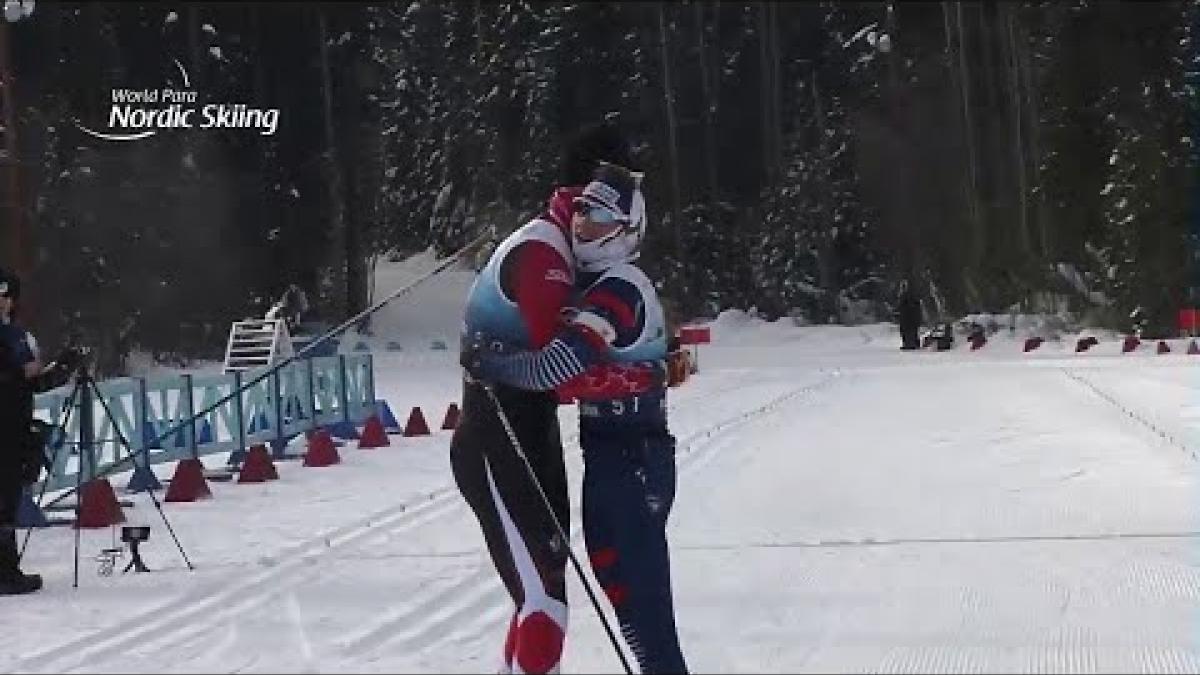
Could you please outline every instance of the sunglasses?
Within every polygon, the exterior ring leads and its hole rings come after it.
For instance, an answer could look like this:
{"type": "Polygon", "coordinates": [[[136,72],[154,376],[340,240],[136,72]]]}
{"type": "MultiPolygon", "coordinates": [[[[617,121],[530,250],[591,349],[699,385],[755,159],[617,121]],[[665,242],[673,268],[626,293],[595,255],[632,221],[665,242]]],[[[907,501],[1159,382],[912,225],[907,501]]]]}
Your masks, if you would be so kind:
{"type": "Polygon", "coordinates": [[[575,207],[575,213],[581,215],[594,224],[605,225],[615,224],[619,222],[618,217],[609,209],[585,203],[578,203],[575,207]]]}

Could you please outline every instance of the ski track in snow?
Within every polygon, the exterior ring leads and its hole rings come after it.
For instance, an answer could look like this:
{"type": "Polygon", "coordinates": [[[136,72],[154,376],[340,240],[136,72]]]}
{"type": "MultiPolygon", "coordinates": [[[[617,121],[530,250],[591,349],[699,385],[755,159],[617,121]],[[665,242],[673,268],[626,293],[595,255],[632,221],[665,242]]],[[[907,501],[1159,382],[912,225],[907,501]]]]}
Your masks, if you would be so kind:
{"type": "MultiPolygon", "coordinates": [[[[393,653],[397,647],[428,653],[444,651],[446,643],[471,643],[474,649],[488,653],[489,643],[496,640],[511,610],[511,606],[488,561],[463,583],[468,583],[480,576],[494,582],[485,585],[487,590],[468,591],[456,599],[455,606],[462,610],[453,614],[473,613],[473,620],[452,623],[444,627],[450,630],[431,641],[421,642],[407,639],[413,631],[411,627],[398,637],[386,638],[377,644],[367,646],[366,659],[373,662],[375,653],[385,649],[393,653]]],[[[837,377],[836,373],[825,375],[816,382],[789,389],[760,405],[711,424],[677,439],[677,470],[681,482],[690,473],[704,465],[705,460],[721,450],[733,434],[745,425],[755,422],[795,398],[814,393],[831,383],[837,377]]],[[[572,549],[582,558],[582,533],[576,516],[572,530],[572,549]]],[[[434,637],[433,629],[442,628],[442,621],[434,626],[426,626],[419,632],[422,638],[434,637]]],[[[380,624],[374,632],[387,633],[405,621],[380,624]]],[[[587,603],[582,592],[572,594],[574,606],[587,603]]],[[[742,384],[722,387],[715,391],[728,392],[746,386],[742,384]]],[[[589,582],[598,593],[596,581],[585,564],[589,582]]],[[[604,610],[612,625],[616,626],[615,617],[606,605],[604,610]]],[[[365,655],[360,652],[354,656],[361,659],[365,655]]]]}
{"type": "MultiPolygon", "coordinates": [[[[109,662],[117,663],[130,654],[170,653],[181,646],[194,646],[214,654],[238,644],[237,619],[279,601],[290,615],[297,635],[293,641],[306,664],[314,661],[313,648],[304,636],[303,621],[293,592],[329,572],[343,552],[352,555],[352,549],[385,530],[391,535],[433,526],[450,517],[469,518],[471,514],[453,486],[441,488],[418,503],[401,503],[327,534],[315,537],[271,557],[281,561],[204,597],[192,590],[95,633],[23,657],[16,668],[32,672],[59,672],[91,668],[109,662]]],[[[494,639],[491,628],[506,621],[511,605],[489,559],[480,554],[467,573],[450,582],[429,584],[403,604],[383,613],[374,621],[327,641],[346,663],[379,661],[381,653],[415,654],[439,651],[445,644],[466,639],[494,639]]],[[[836,379],[838,372],[823,375],[817,382],[794,387],[760,404],[677,437],[677,453],[680,478],[720,447],[726,437],[795,398],[814,393],[836,379]]],[[[685,392],[671,398],[672,413],[702,397],[709,399],[733,392],[743,392],[755,373],[733,371],[728,384],[698,393],[685,392]]],[[[573,549],[581,556],[582,533],[576,517],[572,529],[573,549]]],[[[577,430],[566,438],[568,452],[579,449],[577,430]]],[[[241,671],[255,668],[255,658],[234,669],[241,671]]]]}
{"type": "MultiPolygon", "coordinates": [[[[681,638],[692,668],[700,671],[885,672],[1197,672],[1200,664],[1196,641],[1182,639],[1200,601],[1195,518],[1174,511],[1195,472],[1191,426],[1145,396],[1168,384],[1186,389],[1188,378],[1175,376],[1181,357],[1147,358],[1138,377],[1119,356],[1086,362],[1066,355],[1020,361],[963,354],[875,354],[854,360],[806,352],[786,366],[774,367],[772,354],[747,351],[746,361],[708,369],[668,396],[680,484],[670,530],[681,638]],[[976,382],[988,382],[987,401],[977,401],[976,382]]],[[[323,534],[212,564],[230,570],[224,580],[196,579],[178,572],[169,594],[120,611],[100,629],[67,631],[58,645],[26,652],[5,666],[22,672],[274,672],[494,670],[511,604],[484,551],[473,516],[445,474],[419,492],[323,534]]],[[[615,670],[619,666],[571,569],[571,624],[563,670],[615,670]]],[[[564,434],[573,497],[581,479],[577,431],[564,434]]],[[[578,504],[573,504],[572,550],[583,558],[578,504]]],[[[576,413],[564,406],[561,425],[574,429],[576,413]]],[[[422,451],[446,452],[447,436],[422,451]]]]}
{"type": "MultiPolygon", "coordinates": [[[[373,626],[369,634],[346,645],[347,655],[372,661],[378,652],[386,650],[391,652],[401,647],[404,651],[437,652],[448,642],[497,638],[488,631],[507,619],[512,607],[488,559],[473,570],[472,574],[438,597],[434,605],[442,609],[415,625],[410,625],[414,615],[429,610],[421,605],[415,611],[401,612],[373,626]]],[[[682,478],[695,465],[720,446],[718,442],[727,435],[796,396],[806,394],[828,381],[827,377],[815,385],[805,385],[777,397],[763,405],[719,421],[706,428],[691,433],[677,440],[678,470],[682,478]]],[[[582,534],[578,518],[574,518],[572,530],[572,549],[582,558],[582,534]]],[[[719,392],[733,391],[746,385],[739,383],[720,388],[719,392]]],[[[578,437],[576,432],[571,443],[577,445],[578,437]]],[[[589,575],[589,581],[596,590],[595,580],[589,575]]]]}
{"type": "Polygon", "coordinates": [[[428,496],[427,500],[416,504],[404,503],[375,514],[327,534],[310,539],[274,556],[282,561],[205,597],[198,597],[193,593],[186,593],[171,601],[134,616],[104,630],[26,657],[19,668],[42,672],[56,672],[113,656],[118,657],[134,647],[142,648],[183,632],[196,632],[199,622],[215,624],[228,619],[230,615],[259,605],[316,575],[320,557],[331,551],[348,546],[386,527],[393,531],[415,528],[457,505],[458,494],[448,489],[443,489],[428,496]],[[254,592],[259,586],[267,589],[254,592]]]}
{"type": "MultiPolygon", "coordinates": [[[[1031,505],[1046,501],[1032,484],[1017,492],[1017,502],[991,501],[985,493],[973,502],[946,503],[967,512],[896,519],[895,525],[884,525],[885,518],[858,519],[892,528],[893,537],[863,536],[832,539],[818,536],[796,542],[775,535],[758,544],[743,539],[727,545],[675,544],[676,555],[693,563],[712,552],[728,551],[729,563],[705,566],[710,576],[716,569],[737,568],[736,558],[759,557],[755,547],[764,546],[762,556],[782,556],[769,551],[797,546],[812,552],[789,557],[798,573],[819,554],[852,564],[855,559],[877,561],[868,565],[886,575],[886,580],[863,578],[863,601],[889,603],[860,613],[845,597],[840,605],[816,608],[810,594],[823,591],[802,576],[784,585],[801,588],[806,595],[781,597],[774,604],[794,605],[791,618],[814,612],[822,624],[816,635],[794,635],[795,647],[780,655],[756,653],[755,645],[747,645],[741,656],[687,638],[688,618],[705,612],[680,610],[685,647],[693,661],[725,664],[722,670],[763,672],[783,668],[792,672],[1172,672],[1195,670],[1196,652],[1178,648],[1177,637],[1155,633],[1153,626],[1128,626],[1121,641],[1114,644],[1114,631],[1103,617],[1120,615],[1129,609],[1177,612],[1200,601],[1200,569],[1194,565],[1194,555],[1176,560],[1173,552],[1195,547],[1196,527],[1156,527],[1145,515],[1178,523],[1192,519],[1155,508],[1155,495],[1143,491],[1160,469],[1152,468],[1135,477],[1127,490],[1117,488],[1109,497],[1108,510],[1126,515],[1119,522],[1076,508],[1070,497],[1055,497],[1045,504],[1050,510],[1030,511],[1021,504],[1019,494],[1032,495],[1031,505]],[[1048,565],[1006,569],[988,561],[988,549],[1001,556],[1011,546],[1043,555],[1048,565]],[[955,585],[954,569],[963,563],[948,564],[946,579],[938,578],[937,559],[972,561],[979,578],[963,577],[963,585],[955,585]],[[1079,559],[1082,569],[1065,566],[1052,556],[1064,546],[1069,548],[1067,561],[1101,550],[1120,553],[1079,559]],[[942,534],[900,537],[907,521],[925,528],[940,521],[942,534]],[[928,561],[901,574],[888,567],[909,558],[928,561]],[[1024,598],[1024,618],[998,619],[1014,611],[1024,598]],[[978,530],[976,534],[954,535],[956,522],[978,530]],[[893,603],[910,603],[909,615],[895,616],[893,603]],[[912,613],[913,592],[919,592],[919,604],[929,614],[912,613]],[[947,544],[961,548],[939,552],[947,544]],[[1053,627],[1055,622],[1062,622],[1056,637],[1053,627]],[[893,632],[905,624],[908,632],[893,632]],[[1031,525],[1038,529],[1022,532],[1031,525]]],[[[1034,461],[1052,468],[1058,461],[1031,452],[1020,439],[1056,441],[1050,429],[1038,433],[1031,423],[1024,434],[1007,439],[1008,418],[1054,421],[1056,412],[1078,411],[1062,419],[1094,420],[1105,433],[1121,432],[1128,449],[1111,458],[1097,450],[1063,456],[1062,461],[1083,461],[1081,468],[1063,472],[1058,479],[1044,473],[1048,485],[1073,485],[1067,481],[1097,482],[1095,470],[1088,465],[1100,459],[1145,462],[1194,475],[1193,462],[1177,453],[1163,452],[1159,431],[1145,421],[1114,414],[1113,405],[1127,406],[1121,396],[1106,400],[1092,395],[1064,377],[1057,386],[1051,372],[1024,371],[1021,365],[1011,364],[1004,368],[1012,381],[1014,397],[1001,389],[988,400],[1001,401],[991,413],[995,444],[983,433],[962,445],[953,432],[956,407],[952,407],[918,432],[928,431],[935,443],[928,446],[933,451],[941,445],[987,459],[998,449],[1014,457],[1013,468],[1034,461]]],[[[743,454],[721,455],[722,469],[728,485],[755,485],[754,474],[738,475],[728,461],[743,454]]],[[[754,444],[759,435],[804,438],[788,427],[772,430],[757,424],[743,443],[754,444]]],[[[839,466],[826,460],[806,470],[839,485],[841,477],[827,469],[839,466]]],[[[894,374],[896,369],[872,367],[855,373],[869,378],[894,374]]],[[[822,572],[823,562],[812,574],[842,583],[848,569],[843,565],[834,577],[822,572]]],[[[923,461],[934,467],[940,462],[939,450],[923,461]]],[[[1003,472],[991,480],[1000,486],[1006,481],[1003,472]]],[[[919,448],[920,439],[907,439],[907,444],[919,448]]],[[[850,447],[861,444],[851,437],[844,442],[850,447]]],[[[1078,446],[1087,447],[1087,436],[1080,436],[1078,446]]],[[[807,522],[806,514],[796,513],[797,521],[807,522]]],[[[870,468],[886,474],[887,465],[870,468]]],[[[887,502],[886,492],[872,501],[887,502]]],[[[788,420],[784,416],[771,419],[772,424],[788,420]]],[[[770,619],[759,618],[758,624],[769,625],[770,619]]],[[[791,622],[805,626],[806,619],[791,622]]],[[[896,404],[887,396],[889,408],[896,404]]],[[[975,478],[965,475],[968,485],[975,478]]]]}
{"type": "Polygon", "coordinates": [[[1160,420],[1150,420],[1148,415],[1135,409],[1128,403],[1122,401],[1104,389],[1098,386],[1089,378],[1078,372],[1073,372],[1067,369],[1062,369],[1065,375],[1087,389],[1124,414],[1130,421],[1149,431],[1165,443],[1182,452],[1193,460],[1200,460],[1196,450],[1188,445],[1183,439],[1183,434],[1177,430],[1167,430],[1168,424],[1160,420]]]}

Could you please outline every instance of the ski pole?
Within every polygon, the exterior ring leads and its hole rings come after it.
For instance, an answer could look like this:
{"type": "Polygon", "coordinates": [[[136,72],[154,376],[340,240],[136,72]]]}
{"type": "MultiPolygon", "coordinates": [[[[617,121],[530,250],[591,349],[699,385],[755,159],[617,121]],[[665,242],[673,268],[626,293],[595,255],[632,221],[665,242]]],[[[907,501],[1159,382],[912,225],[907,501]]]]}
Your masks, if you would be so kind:
{"type": "Polygon", "coordinates": [[[569,534],[565,530],[542,486],[491,385],[486,383],[481,383],[492,402],[513,448],[523,463],[530,479],[537,491],[544,506],[550,515],[559,535],[563,540],[570,560],[586,592],[593,607],[600,619],[610,642],[617,654],[627,675],[632,675],[632,670],[606,617],[603,612],[578,560],[571,547],[569,534]]]}
{"type": "MultiPolygon", "coordinates": [[[[331,329],[291,356],[267,368],[263,372],[243,383],[241,387],[234,390],[202,410],[168,428],[147,443],[145,447],[150,447],[168,438],[190,424],[230,401],[282,368],[301,358],[322,343],[343,332],[356,323],[377,311],[385,305],[400,296],[411,291],[429,279],[442,272],[493,235],[492,229],[487,229],[455,253],[439,262],[433,269],[406,285],[398,289],[366,309],[331,329]]],[[[129,454],[125,459],[115,462],[98,474],[95,478],[103,478],[124,468],[125,464],[133,460],[133,456],[129,454]]],[[[76,486],[50,500],[49,505],[55,504],[79,491],[76,486]]]]}

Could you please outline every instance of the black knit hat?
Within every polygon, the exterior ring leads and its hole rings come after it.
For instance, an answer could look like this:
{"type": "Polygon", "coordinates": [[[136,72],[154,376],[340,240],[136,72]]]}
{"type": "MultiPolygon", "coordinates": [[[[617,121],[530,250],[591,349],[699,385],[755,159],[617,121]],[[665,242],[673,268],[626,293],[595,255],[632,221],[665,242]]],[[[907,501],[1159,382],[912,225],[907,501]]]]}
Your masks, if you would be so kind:
{"type": "Polygon", "coordinates": [[[633,157],[632,148],[614,122],[606,121],[585,126],[575,133],[567,144],[563,159],[560,178],[563,185],[574,186],[582,186],[591,181],[599,163],[606,162],[628,168],[633,168],[633,157]]]}

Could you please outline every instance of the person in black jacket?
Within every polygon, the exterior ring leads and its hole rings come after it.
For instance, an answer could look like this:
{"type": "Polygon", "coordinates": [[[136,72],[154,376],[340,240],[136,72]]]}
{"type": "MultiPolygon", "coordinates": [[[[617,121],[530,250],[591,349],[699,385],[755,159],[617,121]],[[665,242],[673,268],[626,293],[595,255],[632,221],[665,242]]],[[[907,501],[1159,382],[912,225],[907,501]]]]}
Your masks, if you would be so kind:
{"type": "Polygon", "coordinates": [[[897,319],[902,339],[902,350],[912,350],[919,349],[921,345],[918,338],[918,334],[922,318],[922,311],[920,299],[907,281],[903,279],[900,283],[900,291],[897,308],[897,319]]]}
{"type": "Polygon", "coordinates": [[[17,303],[20,296],[20,280],[0,269],[0,595],[12,595],[34,592],[42,587],[41,576],[22,573],[20,567],[16,537],[17,513],[24,486],[37,482],[45,462],[44,441],[34,430],[33,405],[34,394],[65,384],[80,362],[80,352],[66,348],[48,366],[40,359],[36,339],[16,322],[17,303]]]}

